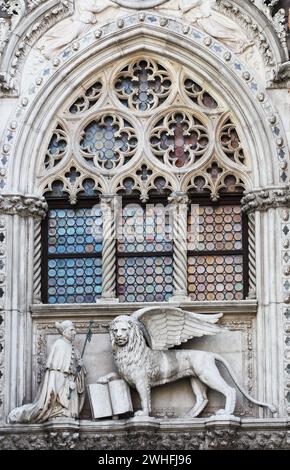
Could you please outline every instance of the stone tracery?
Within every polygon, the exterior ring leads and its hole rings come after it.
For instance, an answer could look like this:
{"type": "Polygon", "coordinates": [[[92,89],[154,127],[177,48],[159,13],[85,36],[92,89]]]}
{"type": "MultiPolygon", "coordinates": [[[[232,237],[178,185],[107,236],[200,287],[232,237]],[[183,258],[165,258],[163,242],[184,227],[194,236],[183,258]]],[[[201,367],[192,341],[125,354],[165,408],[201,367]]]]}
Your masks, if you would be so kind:
{"type": "Polygon", "coordinates": [[[172,63],[160,62],[149,55],[145,58],[129,60],[114,72],[111,79],[113,86],[113,99],[107,97],[108,91],[105,85],[105,71],[99,75],[97,80],[75,97],[64,110],[58,114],[59,123],[55,126],[49,141],[43,168],[40,173],[43,187],[51,187],[55,171],[53,169],[61,163],[62,170],[57,170],[57,180],[63,182],[65,190],[71,194],[71,200],[75,201],[78,193],[81,189],[80,181],[85,178],[79,175],[89,172],[92,180],[102,182],[101,186],[109,192],[120,191],[127,195],[137,190],[145,201],[158,180],[160,189],[169,187],[171,191],[187,191],[189,178],[191,187],[198,191],[209,191],[213,200],[217,200],[220,189],[231,191],[237,186],[244,188],[247,181],[248,162],[244,153],[238,129],[224,103],[205,83],[199,84],[198,77],[194,77],[193,72],[174,64],[177,82],[172,81],[172,63]],[[68,177],[68,166],[76,166],[79,173],[72,182],[68,177]],[[74,137],[69,129],[75,129],[75,125],[79,129],[74,137]],[[131,110],[131,116],[124,114],[124,107],[131,110]],[[176,177],[181,174],[185,174],[181,184],[176,177]],[[67,149],[68,141],[75,141],[70,145],[71,151],[67,149]],[[162,106],[162,114],[156,111],[162,106]],[[193,104],[188,108],[188,99],[193,104]],[[106,100],[106,111],[102,109],[106,100]],[[73,128],[70,115],[73,117],[73,128]],[[222,117],[218,121],[215,116],[222,117]]]}

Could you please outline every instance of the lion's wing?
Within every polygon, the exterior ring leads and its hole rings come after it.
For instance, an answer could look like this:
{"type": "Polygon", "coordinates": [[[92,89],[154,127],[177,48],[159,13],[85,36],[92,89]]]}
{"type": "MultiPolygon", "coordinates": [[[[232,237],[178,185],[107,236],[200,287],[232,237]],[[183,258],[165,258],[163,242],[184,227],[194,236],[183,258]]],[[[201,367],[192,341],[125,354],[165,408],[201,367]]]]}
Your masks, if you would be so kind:
{"type": "Polygon", "coordinates": [[[215,324],[223,314],[198,314],[190,312],[174,307],[149,307],[138,310],[133,314],[133,318],[141,322],[144,326],[146,330],[146,337],[149,341],[152,349],[159,350],[165,350],[185,342],[192,338],[207,335],[213,335],[224,331],[221,327],[215,324]]]}

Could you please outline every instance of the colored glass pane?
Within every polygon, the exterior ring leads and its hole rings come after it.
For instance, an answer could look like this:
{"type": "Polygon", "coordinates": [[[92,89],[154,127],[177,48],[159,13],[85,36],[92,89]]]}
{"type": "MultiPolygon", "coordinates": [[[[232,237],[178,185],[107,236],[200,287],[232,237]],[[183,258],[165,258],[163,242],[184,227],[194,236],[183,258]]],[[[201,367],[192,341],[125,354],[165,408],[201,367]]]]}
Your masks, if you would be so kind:
{"type": "Polygon", "coordinates": [[[145,208],[137,205],[128,205],[123,210],[122,219],[117,243],[118,251],[118,284],[117,288],[120,301],[125,302],[151,302],[168,300],[173,293],[173,267],[172,252],[173,246],[171,228],[168,215],[164,212],[164,206],[158,205],[154,206],[150,205],[145,208]]]}
{"type": "Polygon", "coordinates": [[[161,257],[142,257],[118,258],[118,297],[121,302],[158,302],[167,300],[173,295],[173,264],[172,257],[161,257]]]}
{"type": "Polygon", "coordinates": [[[102,283],[102,261],[101,257],[102,249],[102,217],[100,208],[96,206],[92,208],[81,208],[77,209],[69,208],[58,208],[50,209],[48,215],[48,283],[47,300],[49,304],[64,303],[93,303],[101,295],[102,283]]]}
{"type": "Polygon", "coordinates": [[[192,300],[202,301],[205,300],[239,300],[243,299],[244,284],[243,273],[243,263],[242,217],[240,205],[206,206],[191,205],[191,211],[188,217],[188,291],[192,300]]]}
{"type": "Polygon", "coordinates": [[[52,304],[59,303],[93,303],[101,295],[102,273],[102,263],[101,258],[63,258],[59,259],[48,259],[48,303],[52,304]]]}
{"type": "Polygon", "coordinates": [[[95,208],[67,209],[54,209],[49,211],[48,232],[48,253],[52,255],[54,254],[89,253],[101,253],[102,249],[102,221],[100,208],[96,207],[95,208]]]}
{"type": "Polygon", "coordinates": [[[243,257],[240,255],[212,255],[208,256],[188,256],[188,288],[189,294],[192,300],[202,301],[225,300],[243,300],[243,257]]]}

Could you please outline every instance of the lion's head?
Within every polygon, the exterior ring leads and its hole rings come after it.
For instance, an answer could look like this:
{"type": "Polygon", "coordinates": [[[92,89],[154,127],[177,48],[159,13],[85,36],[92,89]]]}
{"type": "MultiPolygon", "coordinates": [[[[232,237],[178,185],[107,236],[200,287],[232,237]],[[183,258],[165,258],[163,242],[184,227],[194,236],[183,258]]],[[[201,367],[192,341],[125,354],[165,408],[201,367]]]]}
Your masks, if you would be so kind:
{"type": "Polygon", "coordinates": [[[121,347],[125,346],[128,342],[130,338],[133,327],[133,320],[128,316],[125,315],[116,317],[111,323],[110,326],[110,337],[113,345],[121,347]]]}
{"type": "Polygon", "coordinates": [[[130,365],[137,365],[144,355],[144,349],[147,347],[140,327],[139,322],[129,316],[122,315],[115,318],[110,324],[110,329],[109,331],[112,344],[114,357],[118,364],[118,367],[130,367],[130,365]]]}

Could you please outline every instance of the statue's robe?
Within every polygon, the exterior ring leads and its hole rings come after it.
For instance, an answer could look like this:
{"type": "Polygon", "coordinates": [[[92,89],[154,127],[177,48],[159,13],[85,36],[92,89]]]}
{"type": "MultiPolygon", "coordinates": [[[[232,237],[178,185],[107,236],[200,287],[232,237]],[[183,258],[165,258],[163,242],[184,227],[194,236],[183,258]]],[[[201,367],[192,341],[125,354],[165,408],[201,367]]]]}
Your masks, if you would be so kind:
{"type": "Polygon", "coordinates": [[[84,382],[84,377],[85,373],[84,369],[78,370],[77,363],[80,356],[78,352],[70,341],[65,338],[61,337],[54,344],[47,360],[44,378],[33,403],[24,405],[13,410],[8,417],[9,422],[28,423],[32,423],[43,422],[51,418],[60,417],[78,418],[80,412],[83,406],[85,389],[84,382]]]}

